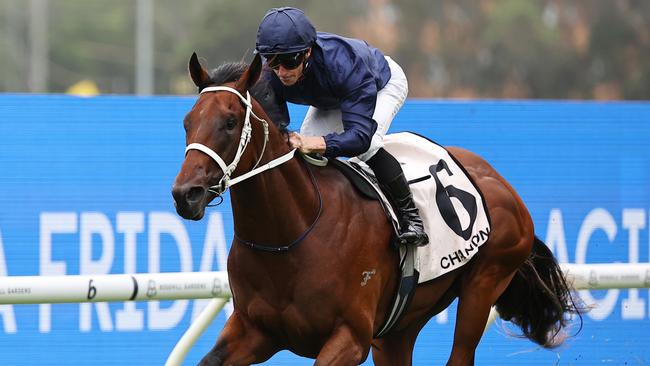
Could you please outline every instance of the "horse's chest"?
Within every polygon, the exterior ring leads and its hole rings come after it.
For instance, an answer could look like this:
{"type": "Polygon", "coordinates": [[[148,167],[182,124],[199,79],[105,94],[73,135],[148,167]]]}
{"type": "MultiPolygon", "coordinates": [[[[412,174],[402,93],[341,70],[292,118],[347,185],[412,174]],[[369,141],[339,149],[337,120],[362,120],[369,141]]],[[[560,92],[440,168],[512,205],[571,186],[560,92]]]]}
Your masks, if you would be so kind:
{"type": "Polygon", "coordinates": [[[268,301],[260,297],[251,300],[247,308],[249,317],[255,322],[262,323],[271,326],[280,327],[284,329],[295,328],[299,329],[297,333],[303,333],[312,329],[322,328],[324,324],[323,319],[323,313],[329,312],[318,304],[317,300],[311,303],[297,302],[287,302],[281,303],[268,301]]]}
{"type": "Polygon", "coordinates": [[[331,332],[336,323],[336,316],[316,300],[310,303],[298,302],[286,302],[280,305],[262,297],[258,296],[250,299],[248,305],[244,307],[251,322],[264,331],[273,334],[275,339],[282,340],[287,348],[298,350],[302,353],[308,353],[312,350],[318,351],[331,332]]]}

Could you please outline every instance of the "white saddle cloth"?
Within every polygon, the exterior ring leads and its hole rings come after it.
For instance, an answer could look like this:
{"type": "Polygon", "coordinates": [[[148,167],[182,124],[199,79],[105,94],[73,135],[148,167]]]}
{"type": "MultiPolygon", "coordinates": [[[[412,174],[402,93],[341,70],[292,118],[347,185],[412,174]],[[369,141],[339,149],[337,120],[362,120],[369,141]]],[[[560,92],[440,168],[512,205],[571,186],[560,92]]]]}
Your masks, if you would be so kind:
{"type": "Polygon", "coordinates": [[[416,205],[419,209],[430,243],[423,247],[418,248],[415,267],[420,272],[419,283],[434,279],[465,264],[478,252],[478,248],[488,240],[490,229],[490,223],[484,198],[478,188],[450,154],[441,146],[421,136],[406,132],[384,136],[385,149],[395,156],[402,166],[406,177],[410,181],[424,179],[410,185],[416,205]]]}

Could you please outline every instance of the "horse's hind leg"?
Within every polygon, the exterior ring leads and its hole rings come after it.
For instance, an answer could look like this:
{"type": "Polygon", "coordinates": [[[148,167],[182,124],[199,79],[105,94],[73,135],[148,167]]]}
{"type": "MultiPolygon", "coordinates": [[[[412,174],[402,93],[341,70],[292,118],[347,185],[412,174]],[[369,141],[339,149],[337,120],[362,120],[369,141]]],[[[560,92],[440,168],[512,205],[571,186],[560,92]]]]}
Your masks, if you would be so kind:
{"type": "Polygon", "coordinates": [[[417,336],[424,324],[411,324],[408,328],[398,331],[392,331],[382,338],[373,340],[373,345],[372,349],[373,361],[376,366],[412,366],[412,355],[417,336]]]}
{"type": "Polygon", "coordinates": [[[498,280],[470,281],[461,290],[459,298],[456,321],[452,351],[448,361],[447,365],[461,366],[474,365],[474,360],[475,350],[483,333],[489,314],[492,305],[510,281],[511,275],[498,280]]]}
{"type": "Polygon", "coordinates": [[[474,365],[475,350],[484,331],[491,307],[508,286],[518,267],[523,261],[530,250],[530,239],[521,239],[518,243],[510,247],[508,251],[501,250],[504,248],[489,248],[484,252],[480,252],[472,262],[470,270],[462,275],[461,282],[453,345],[447,365],[474,365]]]}

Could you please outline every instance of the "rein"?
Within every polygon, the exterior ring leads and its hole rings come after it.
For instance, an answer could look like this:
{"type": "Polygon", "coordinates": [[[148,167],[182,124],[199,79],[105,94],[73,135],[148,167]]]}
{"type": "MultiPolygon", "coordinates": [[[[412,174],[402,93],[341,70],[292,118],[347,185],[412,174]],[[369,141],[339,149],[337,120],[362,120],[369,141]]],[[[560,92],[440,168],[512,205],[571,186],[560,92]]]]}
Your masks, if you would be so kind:
{"type": "Polygon", "coordinates": [[[288,161],[294,156],[296,149],[259,167],[257,167],[261,160],[265,151],[269,137],[268,122],[255,114],[252,110],[252,105],[250,93],[246,90],[246,99],[236,89],[225,86],[205,87],[199,94],[209,92],[226,91],[235,94],[246,107],[246,113],[239,144],[236,154],[231,163],[228,166],[221,157],[213,150],[205,145],[198,143],[190,143],[185,150],[185,156],[191,150],[197,150],[202,152],[209,156],[217,163],[224,173],[224,175],[216,185],[209,187],[209,190],[219,196],[225,192],[230,187],[267,170],[271,169],[288,161]],[[262,123],[264,128],[264,143],[262,151],[252,170],[235,178],[231,179],[232,174],[236,168],[252,136],[251,115],[258,121],[262,123]]]}

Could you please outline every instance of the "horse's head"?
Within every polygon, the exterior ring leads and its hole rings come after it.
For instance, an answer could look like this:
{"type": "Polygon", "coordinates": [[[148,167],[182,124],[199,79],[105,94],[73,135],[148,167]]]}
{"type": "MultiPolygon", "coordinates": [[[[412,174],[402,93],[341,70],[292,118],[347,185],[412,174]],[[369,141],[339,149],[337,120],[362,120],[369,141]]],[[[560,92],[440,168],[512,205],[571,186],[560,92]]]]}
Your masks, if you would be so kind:
{"type": "Polygon", "coordinates": [[[237,80],[226,80],[223,85],[217,85],[211,78],[194,53],[189,62],[189,71],[192,79],[200,92],[198,99],[184,120],[187,147],[184,161],[172,187],[172,193],[178,214],[184,218],[198,220],[202,218],[208,203],[227,188],[231,175],[242,168],[249,168],[255,164],[253,154],[243,154],[251,136],[251,115],[257,118],[252,111],[253,103],[248,91],[256,82],[260,75],[262,64],[260,56],[256,55],[253,61],[237,80]]]}

